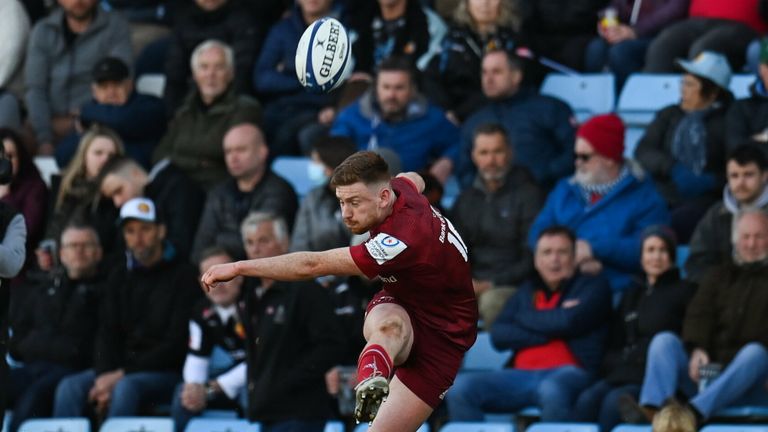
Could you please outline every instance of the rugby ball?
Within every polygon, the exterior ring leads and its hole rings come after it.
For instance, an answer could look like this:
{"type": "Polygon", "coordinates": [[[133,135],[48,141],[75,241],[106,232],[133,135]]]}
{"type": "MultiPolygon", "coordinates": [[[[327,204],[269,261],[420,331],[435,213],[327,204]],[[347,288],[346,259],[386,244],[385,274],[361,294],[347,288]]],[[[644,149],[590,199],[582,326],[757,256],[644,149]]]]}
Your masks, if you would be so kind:
{"type": "Polygon", "coordinates": [[[295,59],[295,68],[298,80],[308,90],[316,92],[327,92],[340,86],[351,72],[352,66],[350,45],[347,31],[336,18],[326,17],[318,20],[311,24],[304,32],[297,47],[295,59]]]}

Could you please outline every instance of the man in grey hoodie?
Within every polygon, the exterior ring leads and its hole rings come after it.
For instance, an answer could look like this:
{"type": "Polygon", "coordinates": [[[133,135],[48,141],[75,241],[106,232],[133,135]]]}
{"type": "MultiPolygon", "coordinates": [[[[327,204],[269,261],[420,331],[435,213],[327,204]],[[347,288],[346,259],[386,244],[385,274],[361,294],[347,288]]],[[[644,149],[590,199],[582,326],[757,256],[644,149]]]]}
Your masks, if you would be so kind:
{"type": "Polygon", "coordinates": [[[765,155],[758,147],[751,145],[736,147],[729,155],[726,166],[727,182],[723,192],[723,200],[713,205],[699,222],[690,241],[690,254],[685,267],[689,279],[698,282],[704,277],[709,268],[732,259],[732,237],[734,216],[745,210],[759,208],[768,211],[768,160],[765,155]]]}
{"type": "Polygon", "coordinates": [[[30,119],[38,145],[38,154],[52,154],[55,141],[73,130],[77,113],[81,106],[90,100],[91,72],[97,61],[107,56],[117,57],[130,65],[132,57],[129,25],[122,17],[99,9],[97,0],[57,0],[60,7],[33,27],[28,46],[25,69],[26,101],[30,119]]]}

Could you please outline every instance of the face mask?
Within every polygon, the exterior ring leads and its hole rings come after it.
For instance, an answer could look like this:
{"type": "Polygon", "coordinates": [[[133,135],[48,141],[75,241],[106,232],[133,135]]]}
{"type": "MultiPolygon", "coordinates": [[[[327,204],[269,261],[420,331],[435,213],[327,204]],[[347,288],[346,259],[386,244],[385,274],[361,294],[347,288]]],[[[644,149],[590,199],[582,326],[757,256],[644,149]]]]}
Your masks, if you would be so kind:
{"type": "Polygon", "coordinates": [[[311,160],[307,166],[307,175],[311,182],[317,186],[323,185],[328,181],[329,177],[325,173],[325,167],[321,164],[311,160]]]}

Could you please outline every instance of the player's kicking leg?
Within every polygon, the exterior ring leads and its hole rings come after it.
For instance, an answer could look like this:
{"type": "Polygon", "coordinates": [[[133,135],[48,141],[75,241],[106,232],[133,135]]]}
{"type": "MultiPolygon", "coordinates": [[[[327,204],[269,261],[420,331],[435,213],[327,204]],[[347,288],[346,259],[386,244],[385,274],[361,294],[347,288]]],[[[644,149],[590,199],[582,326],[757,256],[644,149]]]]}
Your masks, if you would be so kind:
{"type": "Polygon", "coordinates": [[[367,343],[358,360],[358,371],[356,391],[356,404],[354,416],[358,422],[371,422],[376,416],[380,406],[388,398],[390,391],[389,380],[392,376],[395,366],[403,363],[408,357],[413,341],[413,333],[410,319],[406,311],[399,305],[392,303],[381,303],[372,308],[366,317],[364,327],[364,333],[367,343]]]}

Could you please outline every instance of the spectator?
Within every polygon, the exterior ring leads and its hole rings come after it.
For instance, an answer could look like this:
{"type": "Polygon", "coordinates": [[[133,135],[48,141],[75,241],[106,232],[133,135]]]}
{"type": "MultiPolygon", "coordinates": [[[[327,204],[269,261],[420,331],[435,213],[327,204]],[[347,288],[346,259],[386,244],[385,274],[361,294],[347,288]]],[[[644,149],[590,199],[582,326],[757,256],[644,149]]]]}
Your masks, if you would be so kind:
{"type": "Polygon", "coordinates": [[[520,46],[520,37],[517,33],[520,27],[521,16],[515,2],[475,0],[461,0],[454,13],[454,22],[442,42],[439,54],[433,57],[426,72],[427,77],[424,81],[425,91],[429,98],[437,103],[447,111],[450,118],[463,121],[484,104],[480,75],[482,58],[485,52],[494,49],[503,49],[510,53],[520,46]]]}
{"type": "Polygon", "coordinates": [[[726,151],[725,146],[725,116],[732,97],[728,87],[732,73],[725,57],[713,52],[704,52],[691,61],[678,61],[679,66],[684,70],[681,87],[681,99],[679,104],[671,105],[659,111],[640,141],[635,152],[635,158],[653,178],[660,192],[672,210],[672,226],[683,244],[687,243],[696,224],[708,207],[715,201],[717,192],[722,182],[726,151]]]}
{"type": "Polygon", "coordinates": [[[226,178],[226,170],[221,144],[224,134],[234,125],[246,122],[259,123],[261,116],[261,110],[258,102],[246,96],[238,96],[232,84],[235,72],[234,53],[229,46],[214,40],[207,40],[196,47],[191,58],[192,72],[196,87],[188,93],[186,99],[173,118],[166,133],[155,150],[153,156],[154,163],[167,157],[193,180],[207,190],[226,178]]]}
{"type": "Polygon", "coordinates": [[[335,189],[330,187],[329,180],[335,168],[349,156],[356,151],[354,142],[347,138],[339,137],[326,137],[315,143],[311,156],[312,160],[308,169],[309,178],[318,185],[310,191],[302,201],[297,214],[291,241],[290,251],[321,251],[341,247],[349,246],[352,234],[343,222],[339,205],[339,201],[335,194],[335,189]]]}
{"type": "Polygon", "coordinates": [[[687,18],[665,28],[651,43],[647,51],[644,71],[650,73],[668,73],[674,70],[675,59],[682,57],[694,59],[703,51],[713,51],[721,53],[727,58],[729,64],[736,70],[740,70],[745,62],[745,54],[748,44],[759,35],[768,31],[768,26],[758,12],[758,3],[762,0],[739,0],[731,2],[724,2],[716,0],[691,0],[687,18]]]}
{"type": "Polygon", "coordinates": [[[477,126],[486,123],[499,123],[506,129],[518,164],[530,170],[537,182],[547,189],[569,172],[573,159],[571,148],[574,137],[574,122],[573,113],[565,103],[552,97],[537,94],[534,90],[521,87],[524,74],[520,59],[502,50],[492,50],[483,55],[482,70],[482,83],[483,93],[489,101],[488,105],[471,115],[462,126],[461,136],[460,164],[457,170],[460,182],[464,187],[469,186],[474,179],[475,171],[470,159],[474,131],[477,126]]]}
{"type": "Polygon", "coordinates": [[[532,405],[541,408],[541,420],[548,422],[564,421],[573,418],[572,408],[579,392],[591,383],[599,363],[611,308],[611,297],[609,283],[600,276],[588,276],[578,272],[576,260],[576,239],[569,229],[562,227],[551,227],[541,232],[536,242],[534,263],[537,273],[525,282],[509,300],[491,330],[492,342],[497,349],[512,349],[515,353],[511,367],[500,371],[459,374],[446,398],[450,421],[482,421],[484,412],[513,412],[532,405]]]}
{"type": "Polygon", "coordinates": [[[120,208],[131,199],[144,196],[152,200],[166,220],[167,233],[166,237],[173,246],[178,257],[184,261],[189,258],[192,248],[192,244],[203,205],[204,193],[172,163],[166,160],[157,163],[149,173],[140,167],[138,163],[128,158],[112,158],[101,170],[97,183],[103,196],[113,201],[115,207],[120,208]]]}
{"type": "Polygon", "coordinates": [[[543,203],[543,194],[534,182],[527,170],[514,164],[514,157],[505,129],[497,124],[485,124],[475,129],[472,157],[478,173],[472,186],[462,191],[453,207],[451,219],[468,247],[472,264],[473,282],[478,301],[479,312],[485,328],[489,329],[509,296],[513,294],[517,286],[528,278],[533,268],[533,261],[526,243],[526,235],[543,203]]]}
{"type": "Polygon", "coordinates": [[[688,279],[701,283],[709,268],[732,259],[732,238],[735,216],[748,209],[757,209],[768,210],[768,161],[764,153],[752,146],[742,146],[737,148],[729,155],[727,163],[727,184],[724,188],[722,201],[715,204],[707,211],[697,225],[691,239],[689,256],[685,266],[688,279]]]}
{"type": "Polygon", "coordinates": [[[244,259],[245,253],[239,231],[240,224],[251,211],[271,212],[293,223],[299,201],[292,187],[286,180],[272,172],[267,163],[268,149],[261,131],[255,124],[239,124],[229,129],[223,139],[224,156],[230,178],[224,181],[211,191],[207,198],[194,241],[192,259],[199,262],[203,250],[214,245],[224,248],[235,260],[244,259]]]}
{"type": "Polygon", "coordinates": [[[676,402],[670,402],[654,417],[652,424],[652,432],[695,432],[698,430],[695,417],[691,412],[682,405],[676,402]]]}
{"type": "Polygon", "coordinates": [[[524,14],[523,31],[532,42],[532,48],[536,56],[545,57],[572,69],[581,70],[583,66],[585,48],[596,35],[598,12],[606,6],[608,0],[520,0],[521,8],[524,14]]]}
{"type": "Polygon", "coordinates": [[[231,47],[234,60],[232,71],[234,75],[233,88],[237,94],[246,94],[251,92],[250,79],[252,69],[262,42],[264,30],[245,3],[237,0],[196,0],[186,3],[175,18],[171,41],[167,55],[165,69],[166,80],[165,97],[171,111],[178,108],[189,89],[188,82],[190,76],[189,59],[195,49],[205,40],[217,40],[231,47]]]}
{"type": "Polygon", "coordinates": [[[0,140],[4,149],[4,158],[10,160],[12,167],[12,177],[10,183],[0,184],[0,201],[5,203],[16,209],[23,215],[26,228],[26,249],[27,263],[30,263],[37,245],[44,233],[45,227],[47,195],[47,188],[20,135],[9,129],[0,129],[0,140]]]}
{"type": "MultiPolygon", "coordinates": [[[[322,432],[330,415],[330,398],[325,389],[324,372],[336,364],[343,349],[341,330],[334,314],[327,291],[309,281],[285,282],[262,278],[258,280],[246,279],[245,290],[246,314],[246,330],[248,407],[247,416],[250,421],[260,421],[266,432],[275,432],[288,429],[305,432],[322,432]]],[[[285,220],[267,214],[256,212],[249,215],[242,223],[242,237],[248,259],[264,258],[287,253],[290,240],[285,220]]]]}
{"type": "Polygon", "coordinates": [[[106,417],[138,415],[140,407],[153,403],[168,403],[180,378],[180,371],[184,360],[188,318],[197,292],[196,269],[179,259],[165,240],[166,227],[160,218],[153,202],[145,198],[136,198],[125,203],[120,212],[120,221],[126,245],[126,259],[110,273],[100,312],[93,368],[65,377],[57,386],[54,405],[54,417],[76,417],[84,415],[86,406],[93,404],[97,413],[106,417]]]}
{"type": "Polygon", "coordinates": [[[21,107],[19,101],[14,94],[8,91],[4,90],[0,87],[0,128],[7,128],[16,130],[20,130],[22,125],[21,120],[22,113],[21,112],[21,107]]]}
{"type": "Polygon", "coordinates": [[[270,144],[273,157],[285,154],[301,154],[297,133],[301,129],[315,120],[320,109],[332,103],[328,94],[307,92],[300,84],[296,75],[295,64],[296,48],[305,29],[316,20],[329,14],[331,10],[332,0],[299,0],[289,14],[272,27],[269,32],[253,72],[253,81],[255,90],[266,99],[264,110],[264,125],[267,140],[270,144]]]}
{"type": "Polygon", "coordinates": [[[618,294],[628,285],[631,275],[639,271],[641,233],[647,226],[669,223],[669,216],[664,201],[656,191],[652,182],[633,162],[623,160],[624,126],[619,117],[613,114],[594,116],[579,128],[575,144],[576,169],[573,176],[560,181],[548,197],[544,207],[535,220],[529,233],[529,245],[533,246],[540,232],[551,225],[565,225],[574,231],[578,240],[576,246],[576,261],[582,272],[593,273],[602,271],[609,280],[614,293],[618,294]]]}
{"type": "Polygon", "coordinates": [[[104,278],[99,269],[102,253],[97,232],[91,226],[74,223],[66,226],[61,233],[59,258],[64,271],[53,273],[39,281],[28,281],[14,293],[13,306],[19,319],[14,321],[9,346],[10,353],[14,359],[22,362],[22,366],[10,371],[8,408],[14,412],[7,430],[16,432],[24,421],[34,417],[50,417],[56,386],[62,378],[91,366],[98,315],[98,299],[102,295],[104,278]],[[23,290],[24,294],[20,303],[15,294],[23,290]]]}
{"type": "Polygon", "coordinates": [[[768,85],[768,38],[760,41],[760,60],[755,81],[750,88],[751,95],[747,98],[734,101],[727,113],[726,126],[728,132],[725,137],[726,143],[732,148],[750,141],[760,147],[768,156],[768,85]]]}
{"type": "Polygon", "coordinates": [[[591,73],[602,72],[606,67],[615,75],[616,89],[620,91],[628,76],[643,69],[647,49],[654,37],[666,27],[687,16],[687,0],[659,0],[653,1],[631,0],[612,0],[603,12],[603,17],[597,25],[598,37],[592,39],[585,51],[584,70],[591,73]]]}
{"type": "Polygon", "coordinates": [[[330,134],[336,136],[345,136],[354,140],[360,150],[375,150],[379,148],[387,148],[393,150],[400,157],[403,171],[416,171],[430,166],[430,172],[443,183],[451,173],[457,157],[458,130],[451,122],[447,120],[443,111],[430,103],[418,92],[413,69],[407,60],[401,57],[393,57],[382,62],[377,72],[375,88],[368,91],[352,105],[341,111],[333,124],[330,134]]]}
{"type": "MultiPolygon", "coordinates": [[[[26,229],[23,215],[16,211],[12,206],[0,201],[0,233],[2,233],[2,241],[0,241],[0,254],[3,258],[0,262],[0,407],[5,407],[7,392],[9,387],[8,376],[8,366],[6,362],[8,327],[8,320],[10,296],[10,279],[16,277],[23,267],[25,257],[26,229]]],[[[5,157],[3,146],[0,146],[0,186],[11,181],[11,162],[5,157]]],[[[5,413],[5,409],[0,409],[0,422],[2,422],[5,413]]]]}
{"type": "Polygon", "coordinates": [[[22,4],[19,0],[8,0],[0,4],[0,38],[3,42],[0,46],[0,58],[4,59],[0,64],[0,89],[5,89],[9,87],[14,79],[24,59],[24,52],[29,34],[30,30],[30,20],[22,4]]]}
{"type": "Polygon", "coordinates": [[[130,34],[127,22],[121,16],[100,9],[96,0],[56,0],[61,7],[35,25],[30,36],[25,67],[26,103],[30,119],[37,141],[39,154],[52,154],[56,143],[73,130],[76,113],[89,97],[90,74],[95,64],[105,56],[117,57],[130,64],[131,56],[130,34]]]}
{"type": "MultiPolygon", "coordinates": [[[[91,90],[93,98],[81,107],[79,118],[80,129],[89,127],[94,124],[100,124],[108,127],[117,132],[124,142],[127,154],[141,164],[145,169],[149,169],[152,151],[164,133],[166,125],[165,110],[161,100],[153,96],[139,94],[134,91],[134,84],[127,65],[120,59],[113,57],[107,57],[100,60],[93,68],[91,90]]],[[[69,136],[57,146],[56,155],[59,166],[66,166],[76,148],[76,143],[81,137],[79,131],[69,136]]]]}
{"type": "MultiPolygon", "coordinates": [[[[63,171],[63,175],[54,175],[51,179],[51,187],[48,224],[46,230],[46,239],[58,239],[64,226],[72,219],[84,221],[94,227],[98,233],[102,250],[108,254],[113,251],[115,239],[118,235],[114,222],[118,216],[117,210],[111,201],[101,196],[97,182],[98,174],[110,158],[124,155],[124,148],[121,140],[114,132],[106,128],[96,125],[85,133],[70,164],[63,171]]],[[[37,250],[39,265],[41,261],[40,255],[43,251],[37,250]]],[[[51,267],[49,263],[40,267],[45,270],[51,267]]],[[[41,257],[50,261],[50,257],[41,257]]]]}
{"type": "Polygon", "coordinates": [[[358,8],[349,20],[352,44],[352,53],[355,59],[355,72],[360,72],[360,75],[354,75],[349,79],[354,80],[358,78],[370,80],[371,75],[378,69],[381,62],[392,56],[403,56],[420,70],[424,70],[431,59],[439,49],[440,44],[447,31],[446,25],[435,12],[424,6],[417,0],[378,0],[377,4],[365,5],[353,5],[358,8]]]}
{"type": "Polygon", "coordinates": [[[768,283],[768,216],[761,210],[748,210],[738,216],[733,237],[734,257],[714,267],[702,281],[686,313],[681,337],[669,332],[660,333],[654,337],[649,347],[647,365],[638,405],[632,398],[624,398],[621,408],[624,420],[630,422],[650,422],[658,409],[679,390],[690,398],[688,402],[700,424],[719,410],[735,403],[746,404],[762,403],[768,399],[768,391],[765,385],[768,378],[768,356],[764,317],[768,306],[768,291],[754,288],[768,283]],[[711,374],[722,367],[722,373],[711,374]]]}
{"type": "Polygon", "coordinates": [[[679,271],[675,268],[676,244],[674,233],[668,228],[660,226],[647,228],[643,235],[641,258],[642,274],[634,279],[622,298],[620,306],[614,315],[606,354],[603,359],[600,380],[581,393],[574,411],[577,421],[588,422],[598,421],[602,432],[610,432],[621,420],[618,404],[619,397],[625,393],[636,397],[639,393],[645,369],[647,350],[653,336],[663,331],[680,333],[686,308],[695,291],[695,285],[680,278],[679,271]]]}
{"type": "MultiPolygon", "coordinates": [[[[241,298],[241,287],[244,279],[239,277],[219,285],[216,289],[206,293],[207,298],[198,303],[189,322],[190,335],[186,358],[183,369],[183,383],[177,386],[172,403],[171,412],[176,432],[183,432],[191,419],[205,409],[226,409],[241,412],[240,396],[245,394],[246,372],[245,332],[238,303],[241,298]],[[214,355],[214,350],[219,350],[218,364],[214,355]],[[216,370],[224,366],[225,370],[216,370]]],[[[201,275],[214,265],[232,262],[232,258],[225,250],[214,246],[203,251],[199,268],[201,275]]]]}

